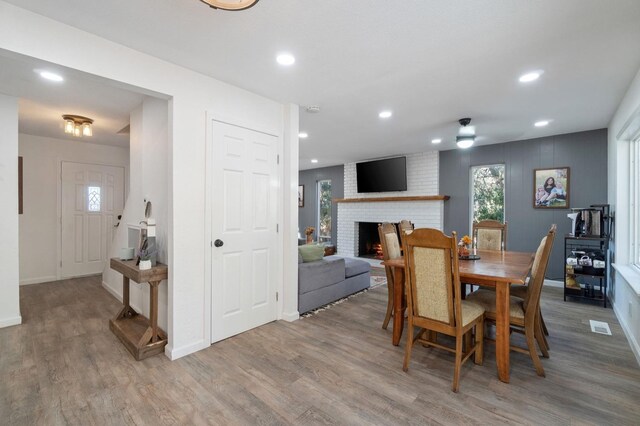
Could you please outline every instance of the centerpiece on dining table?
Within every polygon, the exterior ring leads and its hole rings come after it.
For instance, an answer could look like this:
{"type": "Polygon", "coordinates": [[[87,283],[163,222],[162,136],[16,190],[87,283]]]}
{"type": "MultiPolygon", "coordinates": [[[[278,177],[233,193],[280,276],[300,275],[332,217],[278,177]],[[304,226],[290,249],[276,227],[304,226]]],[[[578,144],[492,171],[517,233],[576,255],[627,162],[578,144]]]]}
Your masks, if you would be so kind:
{"type": "Polygon", "coordinates": [[[464,235],[460,240],[458,244],[458,255],[460,259],[465,260],[476,260],[481,258],[475,253],[475,249],[473,255],[470,251],[470,247],[473,241],[468,235],[464,235]]]}

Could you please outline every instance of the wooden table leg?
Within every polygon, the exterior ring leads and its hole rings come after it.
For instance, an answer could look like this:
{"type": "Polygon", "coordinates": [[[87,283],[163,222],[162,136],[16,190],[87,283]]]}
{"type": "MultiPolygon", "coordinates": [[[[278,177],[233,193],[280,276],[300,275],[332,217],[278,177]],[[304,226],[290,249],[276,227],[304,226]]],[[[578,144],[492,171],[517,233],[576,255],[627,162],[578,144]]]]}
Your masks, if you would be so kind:
{"type": "Polygon", "coordinates": [[[152,330],[152,342],[158,342],[158,329],[157,325],[158,309],[158,287],[161,281],[153,281],[149,282],[150,286],[150,317],[149,319],[152,330]]]}
{"type": "Polygon", "coordinates": [[[404,268],[394,267],[394,302],[393,325],[393,334],[392,341],[393,345],[398,346],[403,332],[404,318],[405,306],[403,305],[404,301],[405,283],[404,268]]]}
{"type": "Polygon", "coordinates": [[[113,320],[117,320],[121,318],[128,317],[135,314],[135,312],[130,306],[130,287],[129,285],[130,281],[128,277],[123,276],[123,307],[116,316],[113,320]]]}
{"type": "Polygon", "coordinates": [[[496,286],[496,358],[499,380],[509,384],[510,374],[510,329],[509,325],[510,309],[510,305],[509,284],[497,283],[496,286]]]}

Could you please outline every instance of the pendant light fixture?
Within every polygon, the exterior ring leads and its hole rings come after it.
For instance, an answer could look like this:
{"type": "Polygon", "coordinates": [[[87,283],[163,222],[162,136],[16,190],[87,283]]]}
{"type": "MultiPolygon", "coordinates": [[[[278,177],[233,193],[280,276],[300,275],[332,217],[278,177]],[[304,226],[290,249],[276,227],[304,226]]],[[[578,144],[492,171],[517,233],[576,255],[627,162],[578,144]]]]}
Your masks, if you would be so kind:
{"type": "Polygon", "coordinates": [[[72,135],[76,137],[80,137],[85,136],[89,137],[92,136],[92,129],[93,119],[81,116],[65,114],[62,117],[64,121],[64,132],[72,135]]]}
{"type": "Polygon", "coordinates": [[[235,11],[244,10],[249,8],[256,4],[259,0],[200,0],[215,9],[219,9],[231,11],[235,11]]]}

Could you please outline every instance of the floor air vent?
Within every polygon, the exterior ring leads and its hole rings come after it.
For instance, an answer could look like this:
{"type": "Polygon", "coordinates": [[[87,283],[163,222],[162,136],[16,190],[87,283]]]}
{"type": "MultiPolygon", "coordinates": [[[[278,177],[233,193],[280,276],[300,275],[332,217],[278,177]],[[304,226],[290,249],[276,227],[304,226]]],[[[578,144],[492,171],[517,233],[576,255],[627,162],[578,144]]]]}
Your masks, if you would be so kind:
{"type": "Polygon", "coordinates": [[[590,321],[591,331],[595,333],[610,335],[612,334],[609,327],[608,323],[599,321],[591,320],[590,321]]]}

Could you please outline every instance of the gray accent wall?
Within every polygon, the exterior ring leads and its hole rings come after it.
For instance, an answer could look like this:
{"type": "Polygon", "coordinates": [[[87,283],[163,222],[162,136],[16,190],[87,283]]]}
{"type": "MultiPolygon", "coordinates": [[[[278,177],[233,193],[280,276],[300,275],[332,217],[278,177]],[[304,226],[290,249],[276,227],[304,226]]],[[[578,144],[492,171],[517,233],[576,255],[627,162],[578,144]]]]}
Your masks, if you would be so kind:
{"type": "MultiPolygon", "coordinates": [[[[344,165],[299,171],[299,184],[304,185],[305,197],[304,207],[299,208],[299,232],[304,239],[304,229],[308,226],[317,226],[317,213],[318,209],[317,200],[317,182],[321,180],[330,179],[332,182],[332,198],[343,198],[344,194],[344,165]]],[[[337,244],[337,204],[332,202],[332,240],[333,244],[337,244]]]]}
{"type": "Polygon", "coordinates": [[[509,250],[534,252],[552,223],[558,224],[558,231],[546,276],[550,279],[563,280],[564,256],[564,235],[570,232],[570,221],[567,217],[568,209],[554,209],[546,210],[533,208],[533,169],[570,166],[570,207],[587,207],[592,204],[607,203],[607,129],[595,130],[514,142],[474,147],[467,150],[440,151],[439,177],[440,193],[451,197],[444,205],[444,231],[448,234],[456,230],[459,236],[470,233],[470,166],[505,164],[505,219],[508,223],[507,246],[509,250]]]}

